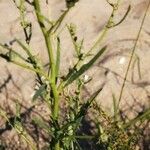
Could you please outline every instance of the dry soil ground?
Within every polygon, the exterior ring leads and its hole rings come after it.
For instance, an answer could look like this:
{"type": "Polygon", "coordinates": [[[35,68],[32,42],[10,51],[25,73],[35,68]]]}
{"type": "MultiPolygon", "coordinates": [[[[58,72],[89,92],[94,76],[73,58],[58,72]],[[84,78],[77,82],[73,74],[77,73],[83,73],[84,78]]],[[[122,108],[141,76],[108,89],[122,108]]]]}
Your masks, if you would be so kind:
{"type": "MultiPolygon", "coordinates": [[[[93,92],[104,83],[105,83],[104,89],[102,91],[97,100],[99,104],[104,105],[107,110],[112,111],[112,94],[115,94],[116,98],[118,99],[121,88],[133,46],[139,30],[141,22],[149,0],[122,0],[120,7],[115,19],[118,21],[125,13],[129,5],[131,5],[131,10],[123,23],[115,28],[110,29],[107,35],[103,41],[102,45],[108,45],[107,51],[104,55],[86,74],[94,78],[85,88],[85,95],[91,94],[93,92]]],[[[135,113],[140,111],[145,108],[149,107],[150,103],[150,30],[150,9],[149,9],[137,46],[134,59],[136,65],[132,65],[127,80],[122,100],[122,106],[124,110],[130,109],[135,113]],[[140,67],[140,76],[138,69],[138,63],[140,67]]],[[[112,9],[106,0],[80,0],[67,16],[62,25],[62,29],[66,22],[76,24],[77,28],[77,32],[80,38],[84,38],[84,46],[85,50],[91,46],[106,23],[108,18],[111,13],[112,9]]],[[[4,60],[0,59],[0,99],[1,107],[5,108],[10,114],[14,111],[14,101],[18,100],[24,108],[31,106],[31,97],[34,87],[34,76],[32,73],[5,62],[4,60]],[[5,82],[7,86],[3,86],[5,82]]],[[[23,39],[24,37],[19,21],[19,16],[18,11],[11,0],[0,0],[0,43],[8,43],[16,37],[23,39]]],[[[31,47],[35,50],[35,54],[39,55],[46,64],[47,61],[47,54],[45,50],[43,38],[41,36],[41,32],[34,16],[32,12],[32,8],[28,8],[28,13],[27,15],[32,22],[33,26],[33,35],[31,47]]],[[[73,54],[72,45],[70,44],[69,35],[64,28],[61,34],[62,50],[62,54],[61,58],[63,63],[61,65],[61,73],[65,73],[68,67],[73,64],[73,54]]],[[[43,6],[45,14],[52,18],[56,19],[60,14],[61,10],[65,8],[65,4],[63,0],[49,0],[49,6],[45,6],[45,1],[43,0],[42,6],[43,6]]],[[[43,109],[39,106],[38,111],[43,109]]],[[[10,135],[6,132],[5,136],[10,135]]],[[[2,126],[1,120],[0,122],[0,126],[2,126]]]]}

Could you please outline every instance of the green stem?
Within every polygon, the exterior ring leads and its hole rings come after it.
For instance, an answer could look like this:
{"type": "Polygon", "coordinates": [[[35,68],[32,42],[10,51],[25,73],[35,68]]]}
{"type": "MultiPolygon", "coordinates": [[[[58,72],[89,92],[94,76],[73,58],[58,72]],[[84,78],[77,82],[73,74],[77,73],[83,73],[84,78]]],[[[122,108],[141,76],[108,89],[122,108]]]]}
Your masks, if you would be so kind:
{"type": "MultiPolygon", "coordinates": [[[[40,17],[42,16],[38,14],[42,14],[41,12],[39,0],[34,0],[34,4],[35,10],[39,25],[42,31],[45,41],[48,53],[49,59],[49,65],[51,68],[51,74],[50,78],[51,80],[50,84],[52,91],[54,103],[52,112],[53,118],[54,120],[58,120],[59,108],[59,96],[56,83],[55,79],[56,81],[55,65],[53,51],[51,40],[51,37],[52,35],[48,33],[46,27],[45,28],[43,17],[40,17]]],[[[59,150],[60,148],[59,141],[56,141],[54,147],[55,150],[59,150]]]]}
{"type": "Polygon", "coordinates": [[[56,119],[58,118],[58,102],[59,98],[57,89],[55,81],[56,77],[55,72],[55,65],[53,51],[51,40],[51,35],[47,33],[46,27],[44,25],[44,21],[40,14],[42,14],[41,11],[40,7],[39,0],[34,0],[34,4],[37,18],[44,37],[47,49],[49,58],[49,65],[51,68],[51,74],[50,79],[51,77],[51,83],[50,85],[52,89],[53,94],[54,102],[53,118],[56,119]]]}
{"type": "MultiPolygon", "coordinates": [[[[39,14],[43,14],[41,12],[39,1],[40,0],[34,0],[34,4],[35,10],[39,25],[42,31],[45,41],[48,53],[49,59],[49,67],[50,65],[53,71],[54,65],[54,60],[53,57],[54,59],[53,55],[52,46],[51,42],[50,37],[47,32],[46,27],[45,28],[43,17],[39,14]]],[[[53,72],[52,70],[51,72],[53,72]]]]}
{"type": "Polygon", "coordinates": [[[112,24],[110,23],[113,23],[113,20],[115,13],[118,9],[119,3],[120,5],[120,0],[118,0],[115,5],[114,7],[113,5],[113,9],[111,14],[104,28],[100,34],[99,36],[98,34],[98,38],[90,49],[85,56],[86,57],[97,47],[99,43],[101,43],[104,38],[111,27],[108,27],[112,24]]]}
{"type": "Polygon", "coordinates": [[[34,72],[39,74],[39,75],[43,76],[50,82],[51,82],[50,78],[42,71],[39,69],[33,68],[25,64],[12,60],[11,59],[11,63],[12,63],[26,69],[34,72]]]}

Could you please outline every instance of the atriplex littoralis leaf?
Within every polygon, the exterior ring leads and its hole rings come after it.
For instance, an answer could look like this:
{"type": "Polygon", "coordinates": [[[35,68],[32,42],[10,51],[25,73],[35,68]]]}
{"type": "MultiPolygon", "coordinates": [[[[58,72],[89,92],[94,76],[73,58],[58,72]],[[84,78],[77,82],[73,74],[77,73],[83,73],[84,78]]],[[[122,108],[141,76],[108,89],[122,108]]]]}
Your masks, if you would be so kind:
{"type": "Polygon", "coordinates": [[[68,86],[70,84],[85,72],[93,65],[96,61],[105,51],[107,47],[105,45],[103,48],[99,50],[97,54],[87,63],[83,65],[80,69],[72,74],[69,79],[66,79],[65,87],[66,86],[68,86]]]}

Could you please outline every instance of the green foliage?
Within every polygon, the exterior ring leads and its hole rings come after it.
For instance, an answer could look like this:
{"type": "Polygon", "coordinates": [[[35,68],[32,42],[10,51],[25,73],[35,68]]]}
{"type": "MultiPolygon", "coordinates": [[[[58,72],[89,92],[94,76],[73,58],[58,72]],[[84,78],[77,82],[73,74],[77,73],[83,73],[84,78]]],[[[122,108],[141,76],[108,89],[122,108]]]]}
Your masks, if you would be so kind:
{"type": "Polygon", "coordinates": [[[66,80],[66,82],[65,86],[67,86],[73,82],[73,81],[77,79],[91,67],[99,57],[103,54],[106,49],[106,46],[104,47],[97,52],[99,53],[95,54],[95,56],[86,64],[82,65],[82,66],[78,71],[74,70],[72,74],[70,75],[68,79],[64,79],[66,80]]]}
{"type": "Polygon", "coordinates": [[[34,95],[33,97],[33,101],[35,101],[38,97],[43,96],[46,94],[46,84],[42,84],[44,85],[41,85],[34,95]]]}

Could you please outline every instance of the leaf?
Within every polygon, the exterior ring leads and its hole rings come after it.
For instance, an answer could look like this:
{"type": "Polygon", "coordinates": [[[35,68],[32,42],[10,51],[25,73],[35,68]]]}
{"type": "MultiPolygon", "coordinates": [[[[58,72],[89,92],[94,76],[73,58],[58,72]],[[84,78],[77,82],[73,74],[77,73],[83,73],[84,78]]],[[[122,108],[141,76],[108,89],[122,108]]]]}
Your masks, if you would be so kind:
{"type": "Polygon", "coordinates": [[[95,138],[94,136],[90,135],[78,135],[80,136],[76,135],[78,136],[73,136],[77,139],[82,139],[91,140],[95,138]]]}
{"type": "Polygon", "coordinates": [[[47,132],[51,134],[51,136],[53,136],[53,132],[51,131],[49,126],[47,126],[49,125],[45,123],[47,122],[44,122],[42,118],[38,117],[34,117],[32,120],[39,128],[43,129],[47,132]]]}
{"type": "Polygon", "coordinates": [[[57,55],[56,53],[57,57],[56,55],[56,62],[55,71],[56,79],[58,77],[60,64],[60,40],[61,39],[57,38],[57,55]]]}
{"type": "Polygon", "coordinates": [[[46,91],[46,85],[44,84],[42,85],[41,85],[39,89],[38,89],[34,95],[32,100],[34,101],[39,97],[43,95],[46,91]]]}
{"type": "Polygon", "coordinates": [[[60,26],[68,12],[69,12],[69,8],[68,10],[64,11],[62,14],[54,24],[54,26],[53,24],[47,32],[49,35],[53,30],[54,34],[60,26]]]}
{"type": "Polygon", "coordinates": [[[87,101],[86,103],[81,106],[83,107],[81,107],[79,112],[76,117],[76,118],[80,118],[84,116],[85,116],[85,115],[87,111],[91,105],[91,104],[102,90],[104,85],[98,89],[87,101]]]}
{"type": "Polygon", "coordinates": [[[21,107],[18,101],[16,103],[16,116],[19,117],[20,117],[21,111],[21,107]]]}
{"type": "Polygon", "coordinates": [[[117,100],[114,94],[112,94],[113,102],[114,117],[115,121],[117,121],[117,119],[118,115],[117,117],[118,111],[117,104],[117,100]]]}
{"type": "Polygon", "coordinates": [[[30,47],[28,47],[19,40],[17,38],[16,41],[22,48],[31,59],[34,59],[33,55],[31,53],[31,49],[28,48],[30,47]]]}
{"type": "Polygon", "coordinates": [[[23,44],[22,42],[17,39],[16,38],[16,42],[19,44],[29,57],[29,63],[31,63],[36,70],[37,68],[40,69],[42,68],[41,62],[40,61],[37,57],[32,54],[32,49],[30,49],[30,48],[27,44],[23,44]]]}
{"type": "Polygon", "coordinates": [[[80,69],[72,74],[69,79],[65,79],[67,80],[64,86],[65,87],[72,83],[72,82],[78,78],[80,77],[78,76],[80,76],[90,68],[96,61],[105,51],[107,47],[106,46],[104,47],[98,51],[98,52],[88,63],[83,65],[80,69]]]}

